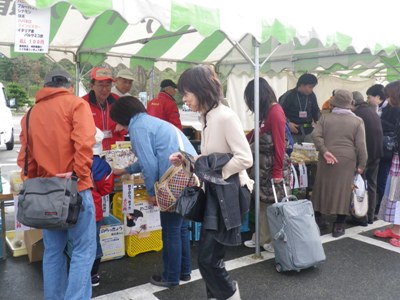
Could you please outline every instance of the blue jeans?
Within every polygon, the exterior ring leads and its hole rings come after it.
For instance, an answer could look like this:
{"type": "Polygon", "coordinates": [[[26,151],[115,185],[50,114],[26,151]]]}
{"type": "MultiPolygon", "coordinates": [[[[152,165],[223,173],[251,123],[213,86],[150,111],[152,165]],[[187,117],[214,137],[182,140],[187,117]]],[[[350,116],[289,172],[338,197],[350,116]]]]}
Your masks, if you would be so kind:
{"type": "Polygon", "coordinates": [[[98,259],[98,258],[102,258],[103,254],[101,245],[100,240],[100,228],[103,222],[99,221],[97,222],[96,223],[96,254],[95,258],[98,259]]]}
{"type": "Polygon", "coordinates": [[[162,276],[163,279],[173,285],[179,285],[180,275],[187,275],[191,274],[191,261],[190,246],[188,226],[188,221],[183,219],[179,214],[168,212],[160,212],[161,220],[162,232],[163,248],[162,253],[164,269],[162,276]]]}
{"type": "Polygon", "coordinates": [[[90,273],[96,253],[96,235],[95,210],[91,190],[85,190],[79,193],[83,197],[82,208],[77,223],[73,228],[66,230],[43,230],[44,249],[43,264],[44,290],[44,295],[45,299],[66,299],[70,300],[77,299],[90,299],[92,294],[91,278],[90,273]],[[68,239],[72,244],[73,248],[70,265],[69,272],[67,274],[67,260],[64,252],[68,239]]]}

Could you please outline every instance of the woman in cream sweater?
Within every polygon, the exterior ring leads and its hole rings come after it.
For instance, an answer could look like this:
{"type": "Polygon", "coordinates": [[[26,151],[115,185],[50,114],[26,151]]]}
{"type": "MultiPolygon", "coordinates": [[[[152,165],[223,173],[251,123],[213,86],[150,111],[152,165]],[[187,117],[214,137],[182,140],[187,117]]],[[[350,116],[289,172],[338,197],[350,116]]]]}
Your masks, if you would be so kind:
{"type": "MultiPolygon", "coordinates": [[[[239,119],[231,109],[221,103],[223,96],[222,87],[213,69],[207,66],[197,66],[185,71],[181,76],[178,83],[178,89],[183,97],[183,101],[195,112],[199,112],[202,125],[201,156],[216,153],[225,153],[232,154],[232,158],[223,166],[221,174],[224,180],[228,180],[232,176],[238,175],[241,186],[247,186],[250,191],[253,186],[253,182],[246,173],[246,169],[251,167],[253,163],[252,154],[239,119]]],[[[237,235],[240,239],[240,230],[234,228],[236,234],[232,236],[232,230],[220,230],[223,225],[222,214],[219,213],[218,229],[214,230],[207,227],[207,224],[203,223],[199,245],[199,269],[206,285],[208,299],[240,299],[239,291],[237,282],[232,280],[224,266],[225,245],[237,245],[237,235]]],[[[211,185],[205,184],[207,201],[214,201],[215,197],[207,197],[213,194],[211,185]]],[[[170,160],[176,165],[181,162],[180,154],[171,155],[170,160]]],[[[237,201],[237,199],[223,199],[227,201],[237,201]]]]}

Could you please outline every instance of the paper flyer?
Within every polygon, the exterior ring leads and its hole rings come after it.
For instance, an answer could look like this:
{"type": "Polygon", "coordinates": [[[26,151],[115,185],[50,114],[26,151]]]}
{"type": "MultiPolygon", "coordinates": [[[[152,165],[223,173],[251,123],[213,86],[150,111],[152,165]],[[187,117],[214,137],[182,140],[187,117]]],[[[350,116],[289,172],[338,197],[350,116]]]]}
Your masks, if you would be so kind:
{"type": "Polygon", "coordinates": [[[148,201],[135,201],[135,208],[133,213],[126,215],[124,219],[125,229],[125,235],[134,235],[141,234],[152,231],[161,229],[160,214],[159,208],[148,203],[148,201]]]}

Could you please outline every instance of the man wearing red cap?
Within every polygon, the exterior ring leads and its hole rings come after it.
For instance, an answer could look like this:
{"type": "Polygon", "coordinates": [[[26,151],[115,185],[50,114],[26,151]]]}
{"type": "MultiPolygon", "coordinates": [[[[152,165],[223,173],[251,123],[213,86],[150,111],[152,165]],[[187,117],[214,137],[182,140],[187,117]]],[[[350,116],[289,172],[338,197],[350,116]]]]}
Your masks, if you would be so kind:
{"type": "Polygon", "coordinates": [[[149,115],[156,117],[171,123],[181,130],[182,130],[182,127],[178,108],[173,97],[176,93],[177,86],[171,79],[166,79],[161,82],[160,87],[161,89],[157,97],[150,101],[147,106],[147,111],[149,115]]]}
{"type": "Polygon", "coordinates": [[[104,150],[111,150],[111,145],[118,141],[123,141],[126,133],[125,131],[116,131],[116,123],[109,117],[109,112],[112,105],[119,97],[118,95],[111,93],[112,85],[114,81],[111,70],[100,67],[98,68],[94,68],[91,73],[91,81],[90,85],[91,91],[82,98],[89,102],[96,127],[103,131],[104,137],[102,144],[104,150]]]}

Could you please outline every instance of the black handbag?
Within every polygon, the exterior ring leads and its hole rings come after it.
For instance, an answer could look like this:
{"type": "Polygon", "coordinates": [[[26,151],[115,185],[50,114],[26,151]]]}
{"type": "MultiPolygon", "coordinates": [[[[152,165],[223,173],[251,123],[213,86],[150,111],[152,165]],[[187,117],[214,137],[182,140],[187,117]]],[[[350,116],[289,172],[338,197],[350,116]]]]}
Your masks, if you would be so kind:
{"type": "Polygon", "coordinates": [[[396,134],[393,132],[391,132],[383,136],[383,149],[384,155],[382,159],[383,160],[387,161],[392,159],[396,143],[396,134]]]}
{"type": "Polygon", "coordinates": [[[184,188],[182,193],[176,202],[176,212],[186,219],[197,222],[202,222],[204,218],[206,199],[205,193],[201,187],[197,186],[188,186],[184,188]]]}

